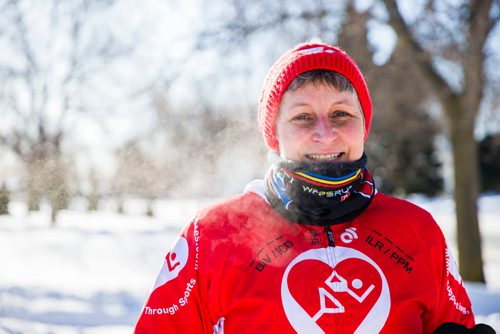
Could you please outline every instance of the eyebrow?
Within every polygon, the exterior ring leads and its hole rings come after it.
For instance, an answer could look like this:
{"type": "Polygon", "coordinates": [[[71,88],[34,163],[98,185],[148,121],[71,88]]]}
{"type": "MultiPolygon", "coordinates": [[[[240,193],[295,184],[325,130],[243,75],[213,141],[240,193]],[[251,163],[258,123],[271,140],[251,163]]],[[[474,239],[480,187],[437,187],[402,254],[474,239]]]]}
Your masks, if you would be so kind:
{"type": "MultiPolygon", "coordinates": [[[[311,104],[306,102],[299,102],[301,101],[294,103],[290,106],[292,108],[304,106],[308,106],[311,104]]],[[[331,105],[344,105],[351,106],[347,99],[343,99],[341,100],[336,102],[331,105]]],[[[356,103],[354,103],[354,107],[356,107],[356,103]]]]}

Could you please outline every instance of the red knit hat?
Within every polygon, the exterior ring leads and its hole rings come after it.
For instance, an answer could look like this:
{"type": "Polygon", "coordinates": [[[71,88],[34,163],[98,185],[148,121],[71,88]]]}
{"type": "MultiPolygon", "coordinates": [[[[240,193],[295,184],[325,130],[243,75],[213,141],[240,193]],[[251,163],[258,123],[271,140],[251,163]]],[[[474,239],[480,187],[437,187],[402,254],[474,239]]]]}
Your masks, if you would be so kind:
{"type": "Polygon", "coordinates": [[[339,48],[324,44],[312,43],[314,44],[301,44],[290,51],[281,56],[269,71],[263,85],[261,97],[258,108],[258,117],[259,129],[263,136],[266,144],[272,151],[278,151],[278,142],[275,130],[275,124],[281,99],[286,89],[293,79],[305,72],[313,70],[323,69],[336,72],[347,78],[353,86],[358,96],[364,116],[365,122],[365,133],[364,138],[368,137],[372,115],[372,105],[367,85],[361,72],[355,63],[344,51],[339,48]]]}

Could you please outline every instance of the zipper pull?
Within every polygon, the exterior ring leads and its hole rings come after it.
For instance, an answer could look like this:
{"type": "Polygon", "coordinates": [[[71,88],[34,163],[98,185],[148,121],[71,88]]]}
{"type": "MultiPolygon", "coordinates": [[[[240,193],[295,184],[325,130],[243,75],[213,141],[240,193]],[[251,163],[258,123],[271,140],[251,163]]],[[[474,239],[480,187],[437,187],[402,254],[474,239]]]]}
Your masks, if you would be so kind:
{"type": "Polygon", "coordinates": [[[335,247],[335,243],[332,230],[331,229],[329,225],[327,225],[324,230],[325,230],[326,233],[328,238],[328,243],[329,247],[335,247]]]}

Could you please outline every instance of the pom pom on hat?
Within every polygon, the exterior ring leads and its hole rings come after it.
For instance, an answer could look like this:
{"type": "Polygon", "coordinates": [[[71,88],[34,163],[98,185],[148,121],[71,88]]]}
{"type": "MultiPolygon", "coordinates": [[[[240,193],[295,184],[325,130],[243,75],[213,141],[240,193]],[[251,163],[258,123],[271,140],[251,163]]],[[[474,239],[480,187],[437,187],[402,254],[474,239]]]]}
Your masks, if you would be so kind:
{"type": "Polygon", "coordinates": [[[347,78],[353,86],[358,96],[364,116],[365,122],[365,130],[364,139],[368,136],[372,115],[372,106],[369,92],[364,77],[354,61],[340,48],[321,43],[308,43],[299,45],[290,51],[281,56],[269,71],[263,85],[261,96],[258,108],[258,117],[259,129],[264,138],[266,145],[272,150],[277,152],[279,148],[278,140],[276,136],[275,128],[275,124],[281,99],[289,84],[299,75],[305,72],[322,69],[336,72],[347,78]]]}

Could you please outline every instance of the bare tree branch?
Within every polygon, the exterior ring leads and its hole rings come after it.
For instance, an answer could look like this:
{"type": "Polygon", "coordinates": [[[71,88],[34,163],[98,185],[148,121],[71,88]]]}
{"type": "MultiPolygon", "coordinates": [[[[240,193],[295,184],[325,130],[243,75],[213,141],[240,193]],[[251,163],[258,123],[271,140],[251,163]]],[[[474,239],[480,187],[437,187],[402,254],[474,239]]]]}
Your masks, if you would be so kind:
{"type": "Polygon", "coordinates": [[[484,46],[491,30],[494,25],[493,21],[490,16],[490,11],[493,0],[474,0],[471,4],[471,13],[469,23],[469,31],[467,37],[468,50],[464,56],[464,66],[467,70],[464,71],[464,80],[465,86],[464,93],[470,97],[466,101],[470,108],[466,108],[473,120],[479,111],[479,109],[470,107],[479,105],[483,96],[484,86],[483,70],[485,58],[484,50],[484,46]]]}
{"type": "Polygon", "coordinates": [[[491,17],[489,26],[487,29],[488,31],[492,31],[494,29],[495,25],[499,24],[500,20],[500,1],[498,0],[494,0],[490,7],[495,9],[493,13],[492,14],[493,16],[491,17]]]}
{"type": "Polygon", "coordinates": [[[406,44],[411,48],[417,63],[433,85],[440,99],[447,100],[453,93],[448,84],[435,70],[433,64],[433,58],[431,54],[421,47],[413,35],[413,34],[403,18],[397,6],[396,0],[384,0],[389,14],[389,22],[395,31],[400,41],[406,44]]]}

